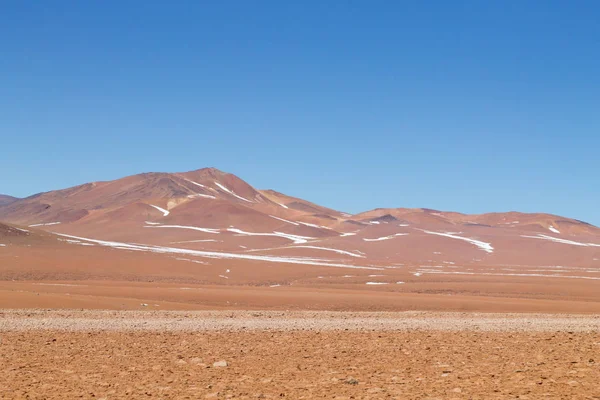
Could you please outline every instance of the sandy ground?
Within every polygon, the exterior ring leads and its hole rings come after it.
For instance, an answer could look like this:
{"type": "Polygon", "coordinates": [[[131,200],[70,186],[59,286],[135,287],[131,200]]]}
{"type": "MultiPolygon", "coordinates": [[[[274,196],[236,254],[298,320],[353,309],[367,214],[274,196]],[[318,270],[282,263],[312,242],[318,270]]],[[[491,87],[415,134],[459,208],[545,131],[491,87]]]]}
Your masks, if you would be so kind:
{"type": "Polygon", "coordinates": [[[582,315],[437,313],[336,313],[332,312],[214,311],[147,312],[4,310],[0,314],[0,365],[4,366],[0,379],[0,398],[40,398],[53,399],[76,398],[152,398],[171,399],[222,398],[247,398],[426,399],[600,399],[600,315],[582,315]]]}

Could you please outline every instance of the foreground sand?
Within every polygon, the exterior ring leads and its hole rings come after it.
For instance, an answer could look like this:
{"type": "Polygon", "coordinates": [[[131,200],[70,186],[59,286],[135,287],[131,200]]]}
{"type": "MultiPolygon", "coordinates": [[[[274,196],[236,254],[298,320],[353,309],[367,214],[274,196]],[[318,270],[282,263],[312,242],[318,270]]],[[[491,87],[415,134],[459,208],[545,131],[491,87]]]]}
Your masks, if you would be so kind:
{"type": "Polygon", "coordinates": [[[368,313],[223,311],[195,312],[42,311],[13,310],[0,312],[0,362],[4,370],[0,377],[0,398],[244,398],[431,399],[549,398],[576,399],[600,398],[600,372],[597,363],[600,359],[600,316],[443,313],[368,313]],[[228,366],[214,366],[224,360],[228,366]]]}

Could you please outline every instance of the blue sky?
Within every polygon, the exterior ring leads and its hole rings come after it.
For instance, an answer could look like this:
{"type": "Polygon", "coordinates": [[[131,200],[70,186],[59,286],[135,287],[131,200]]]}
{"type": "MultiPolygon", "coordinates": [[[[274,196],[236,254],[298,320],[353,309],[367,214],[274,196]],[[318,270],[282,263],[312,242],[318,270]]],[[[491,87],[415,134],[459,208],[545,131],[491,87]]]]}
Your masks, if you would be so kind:
{"type": "Polygon", "coordinates": [[[600,89],[600,3],[593,1],[294,1],[84,1],[39,2],[10,0],[0,4],[0,140],[2,144],[0,193],[22,196],[96,180],[107,180],[147,171],[184,171],[210,166],[234,173],[258,188],[271,188],[350,213],[381,207],[424,207],[473,213],[510,210],[550,212],[600,224],[600,89]]]}

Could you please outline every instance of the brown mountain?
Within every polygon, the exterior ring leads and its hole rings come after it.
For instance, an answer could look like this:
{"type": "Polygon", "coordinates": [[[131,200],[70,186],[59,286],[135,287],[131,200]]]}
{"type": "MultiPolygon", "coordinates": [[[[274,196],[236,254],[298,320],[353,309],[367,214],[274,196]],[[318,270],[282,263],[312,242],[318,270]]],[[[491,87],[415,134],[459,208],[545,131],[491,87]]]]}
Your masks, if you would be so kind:
{"type": "Polygon", "coordinates": [[[0,206],[0,220],[9,223],[0,227],[0,279],[57,279],[168,280],[211,284],[340,288],[419,293],[484,293],[488,296],[539,296],[549,298],[570,289],[578,296],[595,296],[593,286],[600,278],[600,229],[577,220],[543,213],[531,214],[514,212],[473,215],[427,209],[386,208],[350,215],[271,190],[259,190],[234,175],[211,168],[181,173],[146,173],[106,182],[93,182],[71,188],[43,193],[0,206]]]}

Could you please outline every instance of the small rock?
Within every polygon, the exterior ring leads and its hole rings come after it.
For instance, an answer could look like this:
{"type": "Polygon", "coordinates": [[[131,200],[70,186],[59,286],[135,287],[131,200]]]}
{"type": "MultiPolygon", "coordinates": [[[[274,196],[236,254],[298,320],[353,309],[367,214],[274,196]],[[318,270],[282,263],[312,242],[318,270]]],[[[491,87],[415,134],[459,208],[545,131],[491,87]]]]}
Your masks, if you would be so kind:
{"type": "Polygon", "coordinates": [[[457,387],[457,388],[452,389],[452,392],[457,393],[462,393],[462,389],[457,387]]]}
{"type": "Polygon", "coordinates": [[[346,384],[355,385],[356,385],[360,382],[358,380],[352,377],[348,377],[345,381],[346,384]]]}
{"type": "Polygon", "coordinates": [[[213,363],[213,367],[227,367],[228,365],[228,363],[227,362],[222,360],[223,361],[218,361],[213,363]]]}

